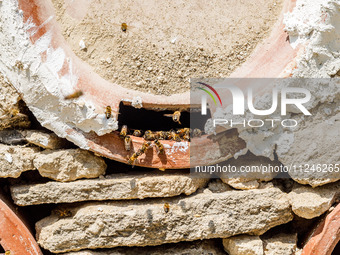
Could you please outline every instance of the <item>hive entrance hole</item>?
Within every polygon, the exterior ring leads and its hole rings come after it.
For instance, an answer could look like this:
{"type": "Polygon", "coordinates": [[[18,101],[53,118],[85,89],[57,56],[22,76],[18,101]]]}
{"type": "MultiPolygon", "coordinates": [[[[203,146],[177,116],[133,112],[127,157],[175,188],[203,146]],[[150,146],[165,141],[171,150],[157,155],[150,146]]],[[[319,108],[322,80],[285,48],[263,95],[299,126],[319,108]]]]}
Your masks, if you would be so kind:
{"type": "Polygon", "coordinates": [[[145,108],[138,109],[131,106],[120,103],[118,119],[119,127],[120,129],[123,125],[127,125],[130,130],[137,129],[144,131],[148,130],[155,131],[167,131],[173,129],[177,129],[186,127],[190,127],[190,122],[195,119],[199,119],[201,124],[196,127],[204,131],[204,124],[207,119],[211,117],[209,109],[207,112],[207,116],[202,117],[200,111],[191,111],[191,113],[188,111],[181,111],[181,115],[180,120],[181,124],[173,121],[171,117],[163,116],[166,114],[173,114],[174,111],[168,110],[160,111],[144,109],[145,108]],[[204,119],[204,121],[200,121],[204,119]]]}

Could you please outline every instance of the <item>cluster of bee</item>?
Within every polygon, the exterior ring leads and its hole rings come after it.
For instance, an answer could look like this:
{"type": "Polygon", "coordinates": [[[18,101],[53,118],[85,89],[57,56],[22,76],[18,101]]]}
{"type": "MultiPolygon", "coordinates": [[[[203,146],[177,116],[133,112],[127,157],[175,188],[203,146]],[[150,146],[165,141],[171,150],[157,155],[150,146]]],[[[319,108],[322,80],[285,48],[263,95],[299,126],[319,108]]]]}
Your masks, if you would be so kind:
{"type": "MultiPolygon", "coordinates": [[[[128,164],[132,165],[138,158],[140,156],[146,152],[150,148],[152,141],[155,145],[157,149],[159,154],[165,154],[164,146],[159,140],[172,140],[178,142],[185,140],[186,141],[190,141],[190,134],[194,137],[200,137],[203,132],[199,129],[182,128],[175,131],[176,130],[164,131],[156,131],[154,132],[150,130],[145,131],[144,133],[140,130],[133,130],[132,135],[138,137],[143,137],[145,141],[140,149],[131,156],[128,161],[128,164]]],[[[130,151],[132,146],[132,140],[129,134],[127,125],[123,125],[119,134],[120,138],[124,140],[124,146],[126,151],[130,151]]]]}

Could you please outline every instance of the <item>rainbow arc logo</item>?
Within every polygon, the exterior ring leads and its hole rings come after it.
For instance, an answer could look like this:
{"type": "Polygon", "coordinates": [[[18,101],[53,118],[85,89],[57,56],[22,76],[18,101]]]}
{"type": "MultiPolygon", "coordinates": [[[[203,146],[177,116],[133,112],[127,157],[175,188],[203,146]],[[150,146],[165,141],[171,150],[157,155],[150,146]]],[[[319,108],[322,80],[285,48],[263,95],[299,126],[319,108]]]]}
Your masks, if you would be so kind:
{"type": "MultiPolygon", "coordinates": [[[[201,82],[197,82],[197,83],[202,85],[206,87],[212,91],[217,97],[222,107],[222,102],[220,97],[216,90],[211,86],[205,83],[201,82]]],[[[211,92],[205,88],[199,87],[197,88],[205,92],[211,97],[217,107],[217,102],[215,98],[211,92]]]]}

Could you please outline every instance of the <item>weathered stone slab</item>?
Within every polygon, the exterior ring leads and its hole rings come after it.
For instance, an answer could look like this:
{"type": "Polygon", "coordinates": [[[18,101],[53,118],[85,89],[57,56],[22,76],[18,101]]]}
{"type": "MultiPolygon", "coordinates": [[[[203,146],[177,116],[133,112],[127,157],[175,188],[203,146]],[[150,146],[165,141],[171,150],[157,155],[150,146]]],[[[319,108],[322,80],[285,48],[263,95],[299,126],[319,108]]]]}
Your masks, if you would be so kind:
{"type": "Polygon", "coordinates": [[[131,174],[127,175],[119,174],[112,175],[101,178],[86,180],[80,180],[72,182],[50,182],[42,184],[32,184],[11,186],[11,190],[12,198],[16,204],[22,206],[49,203],[68,203],[93,200],[111,200],[134,199],[141,199],[149,197],[170,197],[179,195],[183,193],[189,196],[199,188],[204,187],[209,180],[197,178],[193,178],[188,174],[161,174],[149,173],[147,174],[131,174]]]}
{"type": "Polygon", "coordinates": [[[189,197],[133,201],[121,201],[102,203],[92,203],[69,209],[71,217],[61,218],[59,214],[54,214],[36,223],[37,239],[40,245],[47,250],[58,253],[83,249],[110,248],[118,246],[143,246],[184,241],[191,241],[199,239],[224,238],[241,234],[247,234],[258,235],[262,234],[272,227],[289,222],[293,217],[287,195],[275,187],[266,189],[243,191],[229,191],[221,193],[200,193],[189,197]],[[165,203],[169,204],[168,210],[165,203]]]}
{"type": "Polygon", "coordinates": [[[8,83],[6,78],[0,72],[0,130],[12,128],[28,128],[31,124],[29,119],[27,115],[20,113],[19,105],[18,103],[20,100],[20,95],[10,83],[8,83]]]}
{"type": "Polygon", "coordinates": [[[281,233],[283,234],[278,234],[269,238],[263,238],[264,248],[264,255],[295,255],[300,251],[297,247],[297,234],[285,234],[281,233]]]}
{"type": "Polygon", "coordinates": [[[0,144],[0,178],[12,177],[16,178],[20,176],[22,172],[30,170],[34,170],[35,168],[33,164],[33,160],[39,150],[38,148],[27,147],[17,146],[13,146],[0,144]]]}
{"type": "Polygon", "coordinates": [[[223,245],[226,252],[230,255],[264,255],[263,244],[263,243],[259,236],[240,235],[240,236],[231,237],[226,239],[223,239],[223,245]]]}
{"type": "Polygon", "coordinates": [[[295,132],[291,140],[289,149],[285,153],[281,153],[278,151],[279,160],[285,165],[289,166],[292,164],[297,166],[290,169],[289,174],[295,181],[304,184],[308,184],[313,187],[320,186],[340,180],[339,162],[340,162],[340,112],[338,112],[340,108],[339,103],[337,105],[325,105],[312,112],[314,118],[305,120],[304,126],[309,127],[304,129],[302,128],[295,132]],[[328,116],[327,112],[334,114],[334,116],[328,116]]]}
{"type": "Polygon", "coordinates": [[[45,149],[60,149],[64,147],[68,142],[64,139],[58,137],[58,136],[53,133],[45,131],[37,130],[25,130],[21,132],[25,137],[28,142],[37,146],[41,147],[45,149]]]}
{"type": "Polygon", "coordinates": [[[167,244],[158,246],[140,247],[121,247],[99,251],[93,250],[87,250],[75,252],[64,253],[63,255],[132,255],[136,254],[143,255],[194,255],[226,255],[220,248],[216,240],[202,240],[204,241],[184,242],[173,244],[167,244]]]}
{"type": "Polygon", "coordinates": [[[82,178],[95,178],[100,176],[104,174],[107,166],[104,160],[100,157],[95,156],[94,154],[88,151],[79,149],[68,149],[66,150],[47,150],[37,154],[33,162],[34,165],[41,175],[57,181],[71,181],[82,178]]]}
{"type": "Polygon", "coordinates": [[[328,184],[320,187],[313,188],[309,186],[297,185],[294,186],[292,191],[288,195],[290,203],[291,203],[293,212],[300,217],[310,219],[320,216],[330,208],[336,198],[340,193],[340,182],[328,184]]]}
{"type": "Polygon", "coordinates": [[[297,243],[297,234],[287,234],[281,233],[269,237],[261,236],[262,237],[257,236],[241,235],[228,238],[223,240],[223,245],[226,252],[230,255],[294,255],[298,252],[297,243]]]}
{"type": "Polygon", "coordinates": [[[262,171],[261,167],[270,166],[279,166],[281,162],[273,161],[266,157],[260,156],[256,156],[248,152],[246,155],[241,156],[236,159],[234,158],[230,159],[225,163],[236,168],[236,172],[224,173],[220,174],[221,180],[232,187],[236,189],[240,189],[244,190],[255,189],[259,187],[262,181],[269,181],[273,179],[278,173],[269,171],[262,171]],[[252,169],[254,172],[241,172],[248,169],[252,169]],[[255,172],[256,169],[259,172],[255,172]]]}

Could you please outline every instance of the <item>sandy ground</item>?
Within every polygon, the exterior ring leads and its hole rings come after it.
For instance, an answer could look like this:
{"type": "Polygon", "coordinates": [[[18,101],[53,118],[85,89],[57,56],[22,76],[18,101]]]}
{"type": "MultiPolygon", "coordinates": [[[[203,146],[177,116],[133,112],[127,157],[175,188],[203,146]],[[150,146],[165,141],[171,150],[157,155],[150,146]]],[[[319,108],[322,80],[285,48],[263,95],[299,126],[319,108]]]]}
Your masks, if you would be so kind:
{"type": "Polygon", "coordinates": [[[200,0],[165,0],[161,1],[145,0],[134,1],[130,0],[52,0],[56,10],[57,19],[61,25],[64,36],[76,54],[83,60],[90,64],[103,78],[129,88],[152,93],[167,95],[187,91],[189,87],[189,77],[226,77],[238,66],[243,63],[258,43],[266,36],[277,19],[282,7],[282,0],[213,0],[208,2],[200,0]],[[126,33],[121,30],[121,25],[124,21],[128,26],[126,33]],[[80,44],[82,40],[87,48],[81,49],[80,44]]]}

